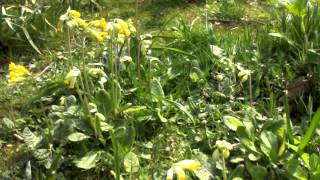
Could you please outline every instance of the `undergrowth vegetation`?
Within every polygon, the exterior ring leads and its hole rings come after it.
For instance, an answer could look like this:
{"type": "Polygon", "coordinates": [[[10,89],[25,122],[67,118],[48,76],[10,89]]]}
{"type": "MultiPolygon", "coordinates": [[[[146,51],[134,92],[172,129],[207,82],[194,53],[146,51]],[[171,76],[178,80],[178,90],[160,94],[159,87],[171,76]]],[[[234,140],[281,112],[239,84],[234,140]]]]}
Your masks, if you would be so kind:
{"type": "Polygon", "coordinates": [[[24,1],[6,0],[1,4],[0,26],[0,179],[107,179],[139,179],[143,180],[156,179],[199,179],[203,180],[216,179],[230,180],[237,179],[320,179],[320,110],[319,57],[320,9],[318,1],[312,0],[279,1],[209,0],[205,1],[187,0],[138,0],[90,1],[40,0],[24,1]]]}

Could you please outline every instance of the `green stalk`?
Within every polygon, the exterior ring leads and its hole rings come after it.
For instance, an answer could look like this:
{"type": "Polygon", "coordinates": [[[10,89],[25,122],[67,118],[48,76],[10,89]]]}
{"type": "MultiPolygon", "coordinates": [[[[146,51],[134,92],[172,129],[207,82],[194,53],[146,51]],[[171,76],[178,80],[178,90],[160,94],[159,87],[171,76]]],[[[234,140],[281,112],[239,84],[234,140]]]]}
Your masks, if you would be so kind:
{"type": "Polygon", "coordinates": [[[294,136],[293,132],[292,125],[290,118],[289,106],[288,99],[288,91],[285,91],[284,105],[286,120],[285,118],[286,122],[286,129],[290,144],[291,143],[295,142],[294,141],[294,136]]]}
{"type": "Polygon", "coordinates": [[[221,168],[223,168],[222,171],[223,176],[223,180],[227,180],[227,173],[226,168],[225,161],[222,150],[221,153],[220,151],[221,155],[222,159],[221,157],[223,167],[221,168]]]}
{"type": "Polygon", "coordinates": [[[120,156],[119,152],[119,148],[118,143],[113,133],[113,131],[110,131],[110,135],[112,143],[114,155],[114,163],[116,176],[116,180],[120,180],[120,160],[119,156],[120,156]]]}

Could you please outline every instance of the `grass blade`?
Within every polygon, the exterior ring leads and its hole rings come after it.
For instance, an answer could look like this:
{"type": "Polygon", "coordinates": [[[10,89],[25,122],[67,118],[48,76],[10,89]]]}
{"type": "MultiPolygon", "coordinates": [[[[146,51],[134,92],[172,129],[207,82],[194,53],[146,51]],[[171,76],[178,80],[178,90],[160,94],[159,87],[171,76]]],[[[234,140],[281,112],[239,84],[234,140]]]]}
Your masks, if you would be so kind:
{"type": "Polygon", "coordinates": [[[314,133],[320,122],[320,107],[316,112],[312,119],[309,127],[307,131],[303,137],[299,145],[299,149],[302,151],[306,146],[312,137],[314,133]]]}

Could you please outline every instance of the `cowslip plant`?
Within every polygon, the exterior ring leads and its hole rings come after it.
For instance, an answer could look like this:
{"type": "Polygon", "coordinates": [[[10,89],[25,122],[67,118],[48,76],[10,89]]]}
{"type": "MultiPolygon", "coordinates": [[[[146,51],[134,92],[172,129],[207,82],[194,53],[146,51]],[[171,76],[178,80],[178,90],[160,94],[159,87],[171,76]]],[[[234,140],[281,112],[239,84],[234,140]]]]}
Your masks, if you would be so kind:
{"type": "Polygon", "coordinates": [[[239,165],[231,173],[229,178],[240,177],[246,177],[243,172],[247,171],[253,179],[262,179],[268,176],[279,177],[287,176],[291,178],[306,179],[315,179],[319,177],[319,170],[316,162],[318,158],[314,151],[305,152],[304,149],[312,140],[311,138],[315,131],[316,124],[318,124],[320,111],[316,112],[305,135],[299,140],[298,136],[294,133],[291,135],[293,140],[290,141],[286,125],[287,121],[286,116],[274,116],[273,119],[261,116],[255,109],[247,108],[244,113],[244,117],[241,119],[231,116],[224,116],[224,124],[231,130],[230,134],[235,133],[240,144],[233,148],[236,153],[237,149],[241,155],[235,155],[230,158],[230,163],[239,165]]]}
{"type": "Polygon", "coordinates": [[[198,170],[200,168],[201,164],[199,161],[193,160],[182,160],[172,165],[172,167],[167,171],[167,175],[166,180],[173,180],[174,176],[174,172],[177,176],[178,180],[184,180],[186,179],[186,175],[184,170],[188,170],[193,172],[194,171],[198,170]]]}

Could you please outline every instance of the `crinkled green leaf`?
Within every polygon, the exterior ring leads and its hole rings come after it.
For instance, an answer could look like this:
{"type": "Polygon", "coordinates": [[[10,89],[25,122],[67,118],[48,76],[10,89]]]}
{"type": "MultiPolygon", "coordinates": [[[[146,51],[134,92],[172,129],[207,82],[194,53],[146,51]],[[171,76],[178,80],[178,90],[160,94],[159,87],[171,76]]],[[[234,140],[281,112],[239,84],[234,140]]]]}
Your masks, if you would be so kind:
{"type": "Polygon", "coordinates": [[[126,172],[130,173],[134,173],[139,171],[140,166],[138,157],[135,153],[131,152],[129,152],[129,154],[128,152],[124,158],[124,165],[126,172]]]}

